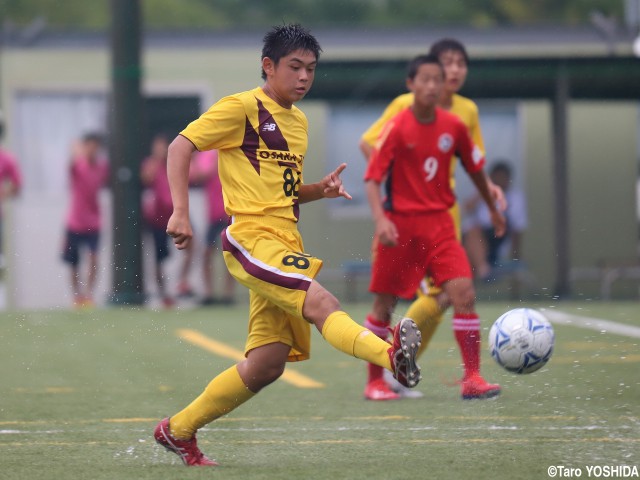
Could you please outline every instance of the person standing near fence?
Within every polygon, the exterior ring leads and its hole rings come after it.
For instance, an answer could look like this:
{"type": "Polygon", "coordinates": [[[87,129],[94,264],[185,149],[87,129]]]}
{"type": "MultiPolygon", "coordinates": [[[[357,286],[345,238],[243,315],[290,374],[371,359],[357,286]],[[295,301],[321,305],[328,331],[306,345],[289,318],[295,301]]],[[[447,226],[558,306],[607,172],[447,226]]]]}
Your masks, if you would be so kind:
{"type": "Polygon", "coordinates": [[[102,217],[99,201],[99,192],[107,184],[109,173],[109,167],[106,157],[100,152],[103,144],[102,137],[96,133],[89,133],[83,137],[81,143],[74,148],[69,168],[69,183],[71,194],[66,220],[66,234],[62,257],[64,261],[70,265],[71,275],[71,285],[74,307],[89,307],[95,304],[94,295],[98,266],[98,250],[102,226],[102,217]],[[87,252],[86,274],[83,281],[80,269],[81,259],[81,251],[86,248],[87,252]]]}
{"type": "Polygon", "coordinates": [[[204,306],[219,305],[230,305],[234,303],[235,280],[225,267],[221,276],[223,280],[223,296],[215,296],[214,291],[215,259],[214,254],[221,249],[221,232],[229,225],[230,219],[224,208],[222,188],[218,172],[218,150],[210,150],[196,153],[192,165],[191,175],[194,182],[199,185],[203,185],[205,191],[207,210],[207,228],[202,262],[204,289],[204,295],[200,303],[204,306]]]}
{"type": "MultiPolygon", "coordinates": [[[[20,192],[22,185],[22,178],[20,169],[14,156],[7,150],[0,148],[0,202],[4,203],[6,199],[17,196],[20,192]]],[[[4,236],[2,207],[0,203],[0,269],[4,264],[4,254],[3,242],[4,236]]],[[[1,111],[0,113],[0,140],[2,140],[4,133],[4,119],[1,111]]]]}
{"type": "Polygon", "coordinates": [[[169,141],[168,135],[161,133],[155,135],[152,141],[150,154],[141,164],[141,181],[144,188],[142,209],[144,221],[149,233],[153,237],[154,251],[154,273],[158,294],[164,307],[171,308],[175,302],[173,298],[168,292],[166,284],[166,277],[163,267],[165,261],[169,255],[169,240],[166,234],[167,223],[173,211],[173,207],[167,174],[167,156],[169,141]]]}

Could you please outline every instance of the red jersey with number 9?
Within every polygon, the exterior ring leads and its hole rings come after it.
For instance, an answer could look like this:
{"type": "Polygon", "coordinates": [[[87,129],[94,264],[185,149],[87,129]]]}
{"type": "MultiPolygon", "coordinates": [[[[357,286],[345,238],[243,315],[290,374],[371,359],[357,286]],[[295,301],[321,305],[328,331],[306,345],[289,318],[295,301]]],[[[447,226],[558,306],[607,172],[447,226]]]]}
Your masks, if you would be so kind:
{"type": "Polygon", "coordinates": [[[467,171],[471,173],[481,170],[485,162],[483,153],[472,141],[467,128],[457,116],[442,109],[436,108],[435,119],[427,124],[418,122],[411,109],[405,109],[388,122],[381,134],[365,174],[365,181],[372,180],[384,184],[385,193],[384,210],[412,214],[448,210],[455,202],[455,196],[450,185],[450,173],[453,156],[457,156],[467,171]]]}

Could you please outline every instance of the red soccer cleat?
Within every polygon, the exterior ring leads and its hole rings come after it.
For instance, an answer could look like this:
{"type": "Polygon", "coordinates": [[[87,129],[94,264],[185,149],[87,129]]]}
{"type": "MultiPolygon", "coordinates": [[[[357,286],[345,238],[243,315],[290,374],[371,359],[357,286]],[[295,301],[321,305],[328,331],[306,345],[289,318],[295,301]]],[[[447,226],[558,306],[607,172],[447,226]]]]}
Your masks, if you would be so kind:
{"type": "Polygon", "coordinates": [[[382,378],[371,381],[365,386],[364,395],[365,399],[374,401],[378,401],[395,400],[401,398],[400,395],[391,390],[387,383],[382,378]]]}
{"type": "Polygon", "coordinates": [[[154,433],[154,437],[157,443],[164,447],[168,450],[178,455],[186,466],[218,466],[218,463],[206,457],[197,446],[197,442],[195,434],[190,440],[184,440],[176,439],[170,432],[168,416],[160,422],[156,427],[154,433]]]}
{"type": "Polygon", "coordinates": [[[396,326],[393,330],[393,344],[388,351],[391,362],[392,372],[394,377],[401,385],[411,388],[415,387],[421,379],[420,368],[416,362],[417,353],[421,344],[421,333],[413,320],[404,317],[396,326]]]}
{"type": "Polygon", "coordinates": [[[502,388],[497,384],[490,384],[479,374],[475,374],[465,378],[461,382],[461,395],[463,400],[478,399],[485,399],[494,397],[500,394],[502,388]]]}

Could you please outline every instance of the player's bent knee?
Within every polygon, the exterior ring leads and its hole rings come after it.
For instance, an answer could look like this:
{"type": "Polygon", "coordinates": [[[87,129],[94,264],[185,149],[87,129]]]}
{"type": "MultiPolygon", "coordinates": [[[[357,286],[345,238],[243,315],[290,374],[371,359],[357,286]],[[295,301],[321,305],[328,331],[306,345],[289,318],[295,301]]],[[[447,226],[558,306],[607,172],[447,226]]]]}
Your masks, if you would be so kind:
{"type": "Polygon", "coordinates": [[[240,376],[248,388],[255,393],[275,381],[283,374],[289,352],[291,347],[283,343],[272,343],[250,350],[248,353],[246,359],[240,362],[237,367],[240,376]]]}
{"type": "Polygon", "coordinates": [[[262,378],[263,382],[265,382],[263,386],[266,386],[274,382],[281,377],[285,369],[285,364],[275,365],[268,366],[263,370],[262,374],[262,378]]]}
{"type": "Polygon", "coordinates": [[[239,370],[240,375],[248,388],[255,393],[259,392],[263,388],[276,381],[284,373],[285,367],[285,363],[265,363],[257,363],[245,364],[244,368],[240,369],[239,370]]]}
{"type": "Polygon", "coordinates": [[[375,317],[377,319],[380,321],[390,321],[393,312],[396,306],[398,300],[396,296],[388,294],[376,294],[374,300],[372,309],[375,317]]]}
{"type": "Polygon", "coordinates": [[[316,324],[325,320],[333,312],[340,310],[340,303],[335,296],[315,281],[313,281],[307,293],[303,307],[303,316],[310,322],[316,324]]]}
{"type": "Polygon", "coordinates": [[[450,307],[452,303],[450,297],[445,292],[441,292],[436,296],[436,300],[440,309],[445,310],[450,307]]]}
{"type": "Polygon", "coordinates": [[[454,304],[455,307],[466,309],[472,308],[475,304],[475,298],[476,300],[475,291],[472,286],[468,288],[461,292],[457,299],[457,300],[454,304]]]}
{"type": "Polygon", "coordinates": [[[476,298],[474,286],[471,280],[467,281],[465,280],[452,283],[448,289],[448,295],[455,310],[464,311],[474,307],[475,303],[475,298],[476,298]]]}

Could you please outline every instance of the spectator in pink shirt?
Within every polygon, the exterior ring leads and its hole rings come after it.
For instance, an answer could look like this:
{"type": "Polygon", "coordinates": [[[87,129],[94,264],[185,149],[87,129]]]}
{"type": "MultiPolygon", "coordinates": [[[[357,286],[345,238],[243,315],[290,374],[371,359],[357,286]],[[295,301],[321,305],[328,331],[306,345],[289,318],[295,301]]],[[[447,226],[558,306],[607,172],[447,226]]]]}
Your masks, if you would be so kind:
{"type": "Polygon", "coordinates": [[[98,134],[91,133],[84,136],[81,143],[75,150],[71,160],[69,171],[71,198],[66,220],[66,239],[63,251],[63,260],[71,265],[71,284],[75,306],[79,307],[95,305],[93,297],[97,274],[98,258],[98,249],[102,224],[102,219],[98,196],[100,189],[107,184],[109,173],[109,167],[106,158],[101,154],[102,140],[98,134]],[[88,250],[88,268],[86,284],[82,282],[80,278],[80,252],[85,246],[88,250]]]}
{"type": "Polygon", "coordinates": [[[235,281],[226,268],[224,269],[224,291],[223,296],[219,297],[214,296],[214,262],[213,255],[220,245],[220,235],[222,231],[229,224],[229,218],[224,209],[221,185],[218,174],[218,155],[216,150],[197,152],[193,163],[194,171],[191,176],[198,184],[204,183],[207,203],[208,227],[206,237],[206,246],[203,261],[203,275],[205,294],[201,304],[206,306],[216,304],[234,304],[235,281]]]}
{"type": "MultiPolygon", "coordinates": [[[[21,174],[15,158],[7,151],[0,148],[0,203],[6,199],[17,195],[20,191],[22,184],[21,174]]],[[[0,205],[0,255],[3,254],[2,242],[3,236],[3,227],[1,204],[0,205]]],[[[4,121],[0,112],[0,141],[4,133],[4,121]]]]}
{"type": "Polygon", "coordinates": [[[141,167],[141,178],[143,186],[146,190],[143,195],[143,218],[154,240],[155,254],[155,275],[158,292],[165,308],[171,308],[175,303],[173,298],[167,293],[163,264],[169,254],[169,238],[166,232],[167,223],[173,211],[173,207],[167,174],[167,159],[169,140],[167,135],[160,133],[155,136],[152,141],[150,156],[143,161],[141,167]]]}

